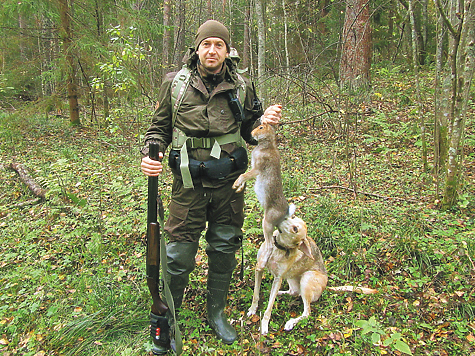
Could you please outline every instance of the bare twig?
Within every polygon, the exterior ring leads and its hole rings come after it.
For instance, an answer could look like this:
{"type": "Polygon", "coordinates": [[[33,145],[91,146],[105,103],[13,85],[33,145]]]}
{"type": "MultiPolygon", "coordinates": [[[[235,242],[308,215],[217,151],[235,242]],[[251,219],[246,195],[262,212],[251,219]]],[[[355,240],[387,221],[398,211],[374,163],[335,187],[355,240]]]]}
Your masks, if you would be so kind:
{"type": "Polygon", "coordinates": [[[475,271],[475,265],[469,253],[467,243],[466,241],[462,241],[462,243],[464,246],[466,254],[470,262],[471,262],[473,271],[475,271]]]}
{"type": "Polygon", "coordinates": [[[338,111],[332,110],[328,110],[326,111],[316,115],[314,115],[305,119],[292,121],[284,122],[280,122],[279,125],[281,126],[291,124],[293,124],[305,122],[312,120],[329,113],[334,113],[338,111]]]}
{"type": "Polygon", "coordinates": [[[417,200],[406,198],[402,198],[385,196],[373,193],[366,192],[362,191],[355,191],[355,189],[347,187],[335,185],[331,186],[323,186],[316,188],[308,188],[311,190],[315,190],[315,191],[319,190],[330,189],[340,189],[349,191],[355,193],[353,194],[357,194],[357,193],[382,199],[387,200],[407,201],[414,202],[418,202],[417,200]]]}
{"type": "Polygon", "coordinates": [[[26,201],[12,205],[9,207],[19,208],[30,205],[34,205],[41,202],[44,199],[40,197],[38,198],[30,199],[26,201]]]}

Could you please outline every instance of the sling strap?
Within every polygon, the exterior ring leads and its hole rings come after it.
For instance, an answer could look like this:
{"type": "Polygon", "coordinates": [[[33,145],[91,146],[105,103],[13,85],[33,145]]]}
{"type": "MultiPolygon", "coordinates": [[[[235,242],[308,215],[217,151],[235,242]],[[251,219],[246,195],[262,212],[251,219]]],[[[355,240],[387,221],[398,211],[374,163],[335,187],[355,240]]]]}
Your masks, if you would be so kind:
{"type": "MultiPolygon", "coordinates": [[[[168,307],[172,315],[174,322],[174,326],[172,330],[172,339],[175,341],[174,350],[177,355],[181,355],[182,353],[183,343],[181,333],[178,325],[178,321],[176,317],[176,312],[172,295],[170,289],[166,280],[163,280],[163,288],[168,307]]],[[[166,243],[164,238],[160,238],[160,262],[162,273],[167,273],[167,258],[166,243]]],[[[164,226],[163,216],[159,214],[158,218],[161,227],[164,226]]]]}

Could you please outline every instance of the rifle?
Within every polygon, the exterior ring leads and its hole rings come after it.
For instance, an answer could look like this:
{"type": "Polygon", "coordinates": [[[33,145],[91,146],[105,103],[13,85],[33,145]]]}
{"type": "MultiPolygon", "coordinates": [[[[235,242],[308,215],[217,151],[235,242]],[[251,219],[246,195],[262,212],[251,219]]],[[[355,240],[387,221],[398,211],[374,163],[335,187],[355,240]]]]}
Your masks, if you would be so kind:
{"type": "MultiPolygon", "coordinates": [[[[162,300],[159,293],[160,277],[160,241],[161,237],[160,228],[160,222],[163,222],[163,204],[160,196],[158,193],[158,177],[148,177],[148,202],[147,225],[147,242],[146,265],[147,284],[153,301],[151,309],[151,333],[154,344],[163,347],[168,348],[170,344],[170,340],[168,320],[164,315],[168,311],[168,307],[162,300]],[[157,209],[160,220],[161,221],[157,221],[157,209]]],[[[152,141],[149,145],[149,157],[154,160],[159,160],[158,144],[152,141]]]]}

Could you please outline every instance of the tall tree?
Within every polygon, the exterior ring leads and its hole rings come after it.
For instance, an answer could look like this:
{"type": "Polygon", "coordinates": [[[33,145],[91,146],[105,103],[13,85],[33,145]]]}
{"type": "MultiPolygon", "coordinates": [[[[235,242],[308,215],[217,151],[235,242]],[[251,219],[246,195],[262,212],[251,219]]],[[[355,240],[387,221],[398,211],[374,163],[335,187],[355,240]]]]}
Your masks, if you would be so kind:
{"type": "Polygon", "coordinates": [[[58,0],[59,9],[61,24],[60,36],[61,36],[63,43],[63,50],[66,61],[67,83],[67,90],[69,107],[70,117],[70,121],[72,125],[80,125],[77,82],[76,75],[75,58],[74,53],[73,38],[70,19],[71,15],[70,8],[68,0],[58,0]]]}
{"type": "Polygon", "coordinates": [[[420,91],[419,72],[419,61],[417,55],[419,53],[418,48],[419,40],[418,42],[417,36],[415,16],[414,9],[414,0],[408,0],[410,20],[411,20],[412,36],[412,45],[413,49],[412,53],[415,83],[416,93],[417,106],[418,110],[417,113],[420,119],[421,136],[422,144],[422,156],[424,171],[427,171],[427,151],[425,118],[424,115],[421,95],[420,91]]]}
{"type": "Polygon", "coordinates": [[[242,64],[244,68],[248,68],[250,65],[250,41],[251,43],[250,34],[250,25],[251,9],[250,2],[246,3],[244,18],[244,28],[243,43],[242,64]]]}
{"type": "MultiPolygon", "coordinates": [[[[266,48],[266,39],[265,22],[264,13],[265,15],[264,6],[264,0],[255,0],[255,12],[258,30],[258,66],[257,64],[258,70],[258,76],[259,80],[258,83],[262,82],[264,78],[265,70],[265,62],[266,58],[265,54],[266,48]]],[[[262,93],[265,98],[264,88],[261,88],[262,93]]]]}
{"type": "Polygon", "coordinates": [[[449,0],[446,8],[440,0],[436,0],[438,10],[448,30],[450,39],[449,43],[448,64],[450,72],[446,74],[446,82],[450,82],[450,89],[445,94],[448,99],[444,102],[449,106],[442,108],[448,116],[447,128],[448,140],[447,174],[445,181],[445,190],[442,204],[445,209],[453,206],[457,199],[460,180],[460,168],[462,157],[462,146],[471,84],[475,69],[475,0],[467,0],[463,3],[456,0],[449,0]]]}
{"type": "Polygon", "coordinates": [[[347,88],[353,90],[369,88],[370,82],[371,52],[371,28],[370,23],[369,0],[346,0],[346,8],[344,25],[341,37],[342,45],[342,52],[340,62],[339,79],[341,88],[347,88]]]}
{"type": "Polygon", "coordinates": [[[448,123],[448,113],[443,109],[450,107],[447,103],[448,99],[444,92],[450,91],[450,82],[447,75],[443,76],[443,71],[445,70],[444,53],[445,52],[444,43],[447,36],[447,29],[440,14],[437,23],[437,29],[436,46],[437,46],[435,59],[436,59],[434,102],[434,174],[436,185],[436,191],[437,199],[439,196],[439,177],[441,173],[445,174],[448,149],[447,135],[448,123]]]}
{"type": "Polygon", "coordinates": [[[184,0],[177,0],[175,3],[175,26],[176,24],[175,31],[175,39],[174,58],[173,62],[176,68],[181,67],[183,55],[186,46],[185,41],[185,30],[186,26],[185,21],[185,5],[184,0]]]}
{"type": "Polygon", "coordinates": [[[288,18],[287,13],[286,4],[285,0],[282,0],[282,6],[284,17],[284,43],[285,55],[286,73],[289,74],[290,66],[290,61],[288,43],[288,18]]]}
{"type": "Polygon", "coordinates": [[[162,76],[169,70],[169,66],[170,40],[170,32],[169,28],[170,22],[170,13],[171,9],[170,4],[170,0],[164,0],[163,5],[163,29],[162,52],[162,64],[163,62],[162,76]]]}

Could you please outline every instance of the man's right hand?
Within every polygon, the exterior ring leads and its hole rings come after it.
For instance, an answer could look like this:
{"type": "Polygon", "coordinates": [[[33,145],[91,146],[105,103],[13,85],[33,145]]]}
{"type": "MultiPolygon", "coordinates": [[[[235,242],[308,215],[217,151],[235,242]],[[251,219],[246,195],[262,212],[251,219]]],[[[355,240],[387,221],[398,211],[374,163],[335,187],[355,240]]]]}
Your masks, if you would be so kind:
{"type": "Polygon", "coordinates": [[[163,157],[163,153],[159,151],[159,161],[153,160],[148,156],[143,157],[141,163],[141,168],[143,173],[148,176],[158,176],[163,170],[163,166],[161,162],[161,161],[163,157]]]}

